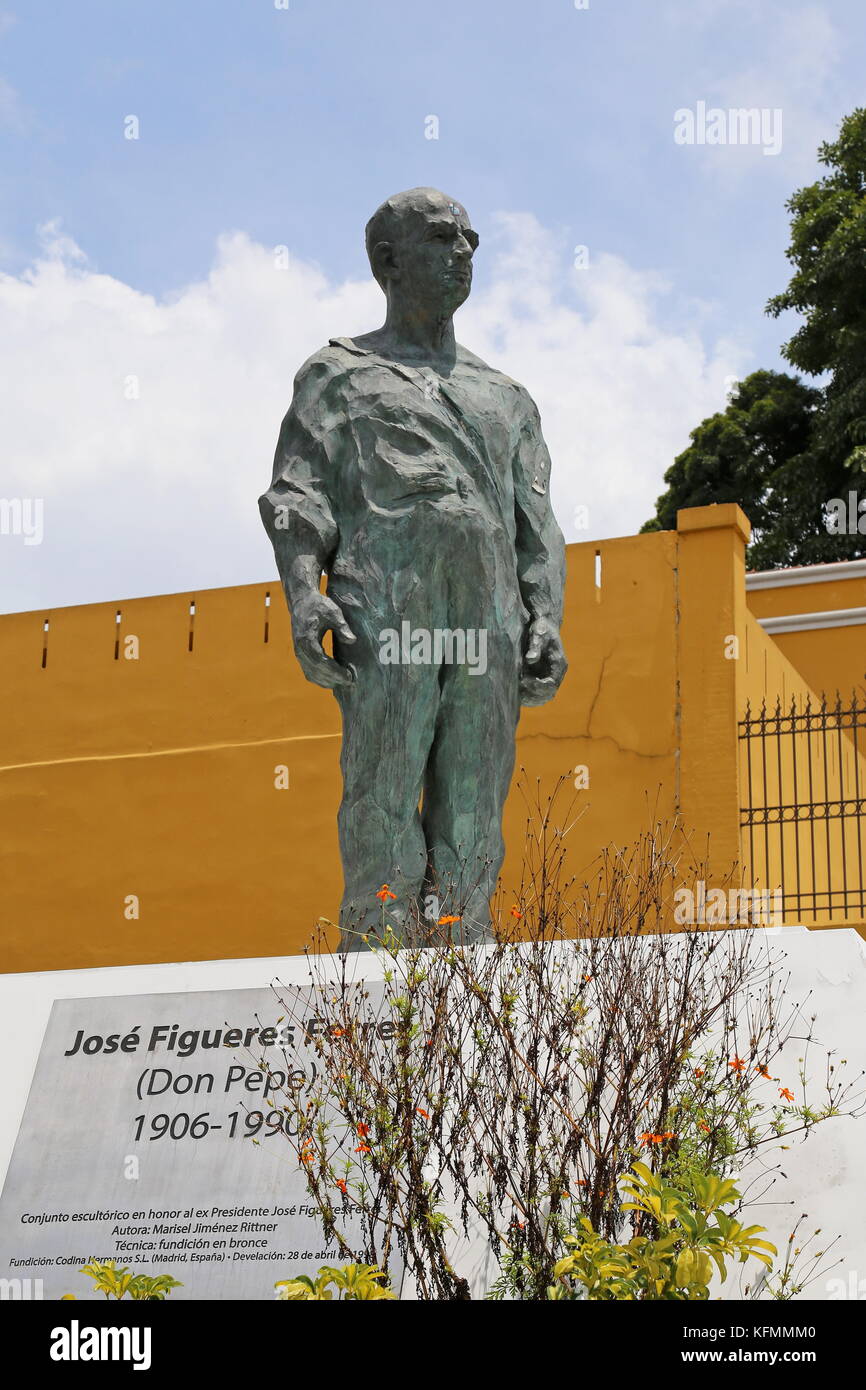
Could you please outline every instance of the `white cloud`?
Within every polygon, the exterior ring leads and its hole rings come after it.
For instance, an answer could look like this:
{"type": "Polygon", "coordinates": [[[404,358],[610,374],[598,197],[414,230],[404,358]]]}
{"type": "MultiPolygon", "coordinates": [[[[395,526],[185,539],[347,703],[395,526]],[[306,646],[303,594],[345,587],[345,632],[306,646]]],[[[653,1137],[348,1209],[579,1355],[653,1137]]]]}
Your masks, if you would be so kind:
{"type": "Polygon", "coordinates": [[[859,94],[853,87],[846,95],[840,80],[840,61],[844,52],[844,39],[824,6],[807,0],[767,0],[763,7],[733,8],[716,0],[706,0],[702,8],[689,9],[690,21],[719,25],[719,54],[710,71],[703,67],[699,79],[691,78],[682,106],[692,108],[696,99],[705,100],[708,106],[725,109],[781,110],[781,154],[767,159],[760,146],[720,145],[682,151],[685,158],[697,154],[708,177],[717,179],[720,173],[735,183],[749,174],[782,179],[799,178],[814,167],[818,145],[834,137],[840,118],[858,102],[859,94]]]}
{"type": "Polygon", "coordinates": [[[708,414],[725,406],[725,376],[748,371],[746,351],[730,342],[719,342],[708,352],[696,330],[705,306],[694,304],[690,332],[663,328],[663,307],[671,289],[656,272],[634,270],[617,256],[592,255],[587,270],[572,269],[564,280],[549,237],[532,217],[509,215],[499,219],[505,251],[493,261],[492,284],[461,311],[460,336],[478,352],[526,384],[538,402],[554,465],[553,501],[568,540],[632,534],[653,511],[664,471],[688,442],[689,432],[708,414]],[[589,532],[575,532],[573,518],[578,505],[589,507],[589,532]]]}
{"type": "MultiPolygon", "coordinates": [[[[94,269],[74,243],[53,224],[43,229],[43,250],[22,276],[0,276],[0,308],[6,327],[0,350],[5,448],[3,496],[44,497],[44,541],[24,547],[22,537],[0,536],[4,611],[249,582],[273,575],[273,562],[255,501],[267,482],[278,426],[290,398],[292,377],[303,359],[332,336],[357,334],[382,322],[383,300],[373,281],[331,283],[321,270],[290,256],[287,270],[276,268],[274,252],[238,232],[220,238],[210,275],[160,301],[94,269]]],[[[490,250],[484,239],[474,295],[458,317],[458,336],[473,350],[526,384],[539,403],[555,470],[554,500],[568,539],[630,534],[649,516],[665,470],[699,421],[724,403],[724,377],[747,371],[746,352],[727,342],[705,349],[698,332],[703,306],[675,306],[693,329],[663,327],[672,292],[655,273],[635,270],[614,256],[595,256],[587,270],[563,269],[556,239],[527,214],[501,216],[490,250]],[[576,534],[571,521],[578,504],[590,507],[590,530],[576,534]]]]}

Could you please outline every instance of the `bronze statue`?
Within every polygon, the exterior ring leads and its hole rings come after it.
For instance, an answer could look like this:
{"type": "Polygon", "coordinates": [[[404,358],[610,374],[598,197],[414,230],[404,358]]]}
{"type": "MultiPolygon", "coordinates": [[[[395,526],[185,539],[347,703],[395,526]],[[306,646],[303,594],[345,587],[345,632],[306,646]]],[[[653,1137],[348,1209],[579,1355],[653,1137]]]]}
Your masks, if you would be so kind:
{"type": "Polygon", "coordinates": [[[343,795],[338,821],[344,876],[340,949],[356,949],[385,923],[399,940],[411,940],[420,915],[456,917],[454,936],[476,942],[490,933],[489,901],[505,854],[500,821],[512,773],[519,706],[542,704],[555,694],[567,667],[560,639],[564,577],[564,542],[550,505],[550,461],[536,407],[525,389],[454,341],[453,315],[470,294],[476,237],[464,207],[434,189],[417,188],[388,199],[367,223],[366,242],[372,271],[387,299],[384,327],[355,338],[336,338],[301,366],[276,449],[272,486],[259,501],[290,610],[295,653],[308,680],[333,689],[341,707],[343,795]],[[327,631],[334,637],[332,658],[321,647],[327,631]]]}

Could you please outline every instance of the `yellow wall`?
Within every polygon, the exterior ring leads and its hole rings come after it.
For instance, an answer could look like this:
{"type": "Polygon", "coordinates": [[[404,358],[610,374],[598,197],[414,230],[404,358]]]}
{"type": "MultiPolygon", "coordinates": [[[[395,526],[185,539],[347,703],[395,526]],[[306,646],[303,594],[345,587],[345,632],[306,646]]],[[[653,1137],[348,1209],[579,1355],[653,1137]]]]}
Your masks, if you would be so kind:
{"type": "MultiPolygon", "coordinates": [[[[866,625],[774,633],[772,641],[801,673],[813,690],[834,699],[838,690],[844,700],[856,689],[862,696],[866,690],[866,625]]],[[[756,619],[866,607],[866,578],[856,577],[748,591],[748,605],[756,619]]]]}
{"type": "MultiPolygon", "coordinates": [[[[788,893],[802,893],[799,920],[815,926],[845,925],[844,899],[828,896],[829,889],[842,889],[847,870],[852,875],[866,857],[865,821],[819,814],[811,817],[794,816],[792,806],[836,799],[841,774],[849,799],[858,785],[866,791],[866,763],[863,731],[859,733],[861,752],[858,757],[849,729],[823,736],[815,723],[805,721],[806,710],[820,711],[820,699],[767,633],[748,615],[744,692],[754,718],[764,709],[771,720],[765,727],[769,736],[763,749],[758,739],[739,741],[739,775],[742,805],[747,803],[751,786],[753,803],[772,808],[760,822],[742,831],[741,863],[746,880],[760,887],[773,888],[783,884],[788,893]],[[833,904],[833,917],[823,909],[833,904]]],[[[862,924],[864,913],[849,903],[850,925],[862,924]]]]}
{"type": "MultiPolygon", "coordinates": [[[[340,793],[338,709],[332,695],[304,682],[291,652],[288,616],[278,584],[270,583],[0,617],[2,764],[0,768],[0,834],[3,843],[1,971],[30,970],[291,953],[303,948],[318,917],[336,918],[341,880],[335,820],[340,793]],[[289,790],[275,788],[275,769],[288,767],[289,790]],[[129,896],[139,898],[139,920],[124,916],[129,896]],[[138,659],[125,659],[126,643],[138,638],[138,659]]],[[[590,788],[574,793],[580,818],[570,838],[570,871],[579,877],[607,842],[628,843],[651,823],[679,813],[697,840],[712,836],[713,860],[723,874],[739,854],[737,720],[755,681],[794,680],[793,666],[766,653],[768,640],[746,610],[743,553],[748,524],[737,507],[682,512],[679,530],[570,546],[564,639],[571,668],[554,703],[522,713],[516,759],[546,795],[560,776],[586,764],[590,788]],[[749,644],[747,661],[724,654],[729,633],[749,644]]],[[[506,808],[507,856],[502,878],[510,891],[519,880],[526,809],[516,785],[506,808]]]]}
{"type": "MultiPolygon", "coordinates": [[[[824,691],[831,707],[839,694],[844,707],[855,690],[862,702],[866,680],[866,628],[862,625],[766,633],[756,619],[866,607],[866,577],[820,578],[819,568],[811,579],[807,570],[799,583],[748,589],[751,620],[748,631],[745,695],[756,715],[764,700],[771,719],[764,766],[758,741],[740,742],[740,797],[745,803],[751,779],[756,798],[774,809],[764,818],[770,823],[743,830],[742,861],[747,876],[768,886],[784,882],[787,892],[802,892],[801,919],[821,928],[846,922],[846,906],[840,889],[859,880],[861,862],[866,863],[866,820],[832,814],[841,783],[849,802],[866,790],[866,741],[860,728],[858,757],[851,729],[823,734],[817,720],[805,721],[805,710],[819,711],[824,691]],[[817,802],[816,812],[810,817],[794,816],[791,805],[817,802]],[[775,722],[776,700],[780,701],[781,722],[775,722]]],[[[859,926],[864,915],[859,901],[847,901],[848,921],[859,926]]]]}

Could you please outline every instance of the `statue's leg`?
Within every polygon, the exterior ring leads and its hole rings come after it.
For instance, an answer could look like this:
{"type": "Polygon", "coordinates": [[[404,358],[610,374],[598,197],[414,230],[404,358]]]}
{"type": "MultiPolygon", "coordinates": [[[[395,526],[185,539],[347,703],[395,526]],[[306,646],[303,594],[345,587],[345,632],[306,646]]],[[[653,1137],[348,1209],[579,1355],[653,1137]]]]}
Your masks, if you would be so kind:
{"type": "Polygon", "coordinates": [[[440,680],[442,693],[436,731],[425,784],[422,818],[430,866],[430,885],[443,903],[443,915],[458,915],[463,919],[452,928],[455,939],[482,940],[489,936],[490,920],[489,904],[504,857],[502,814],[514,767],[516,730],[520,711],[519,696],[520,641],[513,633],[488,631],[486,672],[473,675],[471,665],[443,666],[440,680]]]}
{"type": "Polygon", "coordinates": [[[344,648],[339,659],[350,661],[357,672],[354,684],[336,691],[342,712],[343,730],[341,761],[344,793],[337,820],[344,877],[344,893],[340,911],[341,950],[365,949],[364,935],[380,935],[386,925],[400,941],[405,941],[415,919],[414,911],[425,876],[427,853],[418,807],[440,698],[437,674],[431,667],[381,663],[377,624],[370,615],[369,625],[354,611],[350,617],[358,641],[344,648]],[[385,884],[396,897],[381,899],[376,896],[385,884]]]}

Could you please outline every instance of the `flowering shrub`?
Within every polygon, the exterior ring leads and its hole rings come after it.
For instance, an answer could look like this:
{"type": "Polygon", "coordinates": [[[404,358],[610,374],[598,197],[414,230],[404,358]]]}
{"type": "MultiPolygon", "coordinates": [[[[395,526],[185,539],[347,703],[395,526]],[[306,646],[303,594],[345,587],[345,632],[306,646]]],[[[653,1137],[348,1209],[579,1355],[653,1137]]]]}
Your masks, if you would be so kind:
{"type": "MultiPolygon", "coordinates": [[[[78,1271],[93,1279],[97,1290],[105,1295],[106,1299],[114,1298],[119,1300],[127,1296],[136,1301],[162,1301],[170,1294],[173,1288],[182,1286],[181,1282],[166,1274],[154,1276],[133,1273],[128,1267],[117,1267],[114,1260],[104,1262],[92,1261],[78,1271]]],[[[63,1301],[74,1300],[76,1295],[63,1295],[63,1301]]]]}
{"type": "MultiPolygon", "coordinates": [[[[782,1172],[767,1157],[829,1117],[863,1113],[862,1081],[846,1079],[844,1062],[828,1051],[816,1076],[814,1021],[788,993],[783,957],[762,931],[669,930],[675,885],[713,878],[705,861],[694,863],[677,827],[655,826],[630,849],[606,851],[592,880],[577,886],[563,871],[569,815],[554,815],[554,800],[535,807],[518,902],[500,897],[494,904],[495,940],[482,946],[464,945],[455,934],[469,887],[442,890],[437,921],[418,924],[418,946],[389,939],[383,911],[400,886],[382,884],[383,930],[369,940],[382,986],[357,978],[359,957],[332,956],[325,941],[309,953],[309,989],[275,992],[283,1013],[299,1028],[314,1014],[316,1073],[302,1089],[271,1083],[271,1094],[321,1220],[323,1238],[345,1260],[379,1267],[402,1262],[422,1300],[471,1299],[468,1271],[458,1262],[459,1236],[485,1237],[501,1273],[498,1296],[545,1301],[560,1262],[579,1248],[564,1238],[593,1236],[613,1248],[630,1236],[656,1240],[635,1210],[619,1205],[619,1187],[637,1159],[669,1189],[694,1194],[701,1179],[743,1180],[754,1203],[782,1172]]],[[[804,1287],[799,1270],[788,1267],[775,1295],[788,1297],[804,1287]]],[[[765,1278],[753,1287],[771,1293],[765,1278]]]]}
{"type": "Polygon", "coordinates": [[[653,1234],[636,1234],[628,1243],[616,1244],[599,1235],[585,1217],[580,1220],[578,1233],[564,1237],[569,1253],[555,1264],[548,1299],[629,1300],[707,1300],[711,1279],[716,1272],[723,1283],[727,1279],[729,1258],[745,1264],[751,1256],[770,1269],[776,1246],[758,1238],[765,1228],[753,1225],[746,1227],[722,1208],[738,1203],[741,1197],[732,1180],[710,1175],[694,1175],[690,1191],[667,1184],[663,1177],[637,1161],[620,1185],[630,1199],[621,1204],[622,1212],[634,1212],[637,1226],[648,1225],[653,1234]]]}
{"type": "Polygon", "coordinates": [[[387,1274],[374,1266],[359,1264],[349,1264],[341,1267],[322,1266],[314,1280],[306,1276],[298,1276],[290,1280],[278,1281],[275,1285],[278,1299],[285,1301],[324,1301],[334,1299],[333,1287],[336,1291],[336,1299],[344,1301],[395,1300],[397,1296],[381,1281],[387,1281],[387,1274]]]}

